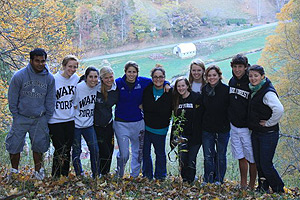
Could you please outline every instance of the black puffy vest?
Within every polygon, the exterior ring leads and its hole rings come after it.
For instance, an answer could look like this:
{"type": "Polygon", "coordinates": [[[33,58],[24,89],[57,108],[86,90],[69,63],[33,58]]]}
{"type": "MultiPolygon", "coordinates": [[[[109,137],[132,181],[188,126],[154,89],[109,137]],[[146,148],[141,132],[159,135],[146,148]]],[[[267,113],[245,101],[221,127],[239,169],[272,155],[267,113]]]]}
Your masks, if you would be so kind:
{"type": "Polygon", "coordinates": [[[249,129],[253,131],[258,132],[264,133],[272,131],[279,131],[279,124],[277,123],[276,125],[269,127],[264,127],[259,124],[260,120],[267,120],[271,117],[272,113],[272,109],[263,103],[263,98],[266,93],[270,91],[276,93],[277,96],[277,92],[268,78],[266,78],[266,82],[262,87],[254,96],[254,97],[250,98],[248,110],[248,123],[249,129]]]}

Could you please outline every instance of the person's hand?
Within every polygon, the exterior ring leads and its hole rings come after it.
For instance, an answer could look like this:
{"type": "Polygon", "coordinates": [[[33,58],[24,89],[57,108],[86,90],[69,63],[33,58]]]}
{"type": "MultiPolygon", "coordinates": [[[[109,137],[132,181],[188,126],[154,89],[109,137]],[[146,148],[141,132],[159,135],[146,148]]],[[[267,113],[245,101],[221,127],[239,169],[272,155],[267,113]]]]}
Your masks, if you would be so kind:
{"type": "Polygon", "coordinates": [[[169,92],[169,91],[171,88],[172,87],[168,84],[167,83],[164,87],[164,92],[169,92]]]}
{"type": "Polygon", "coordinates": [[[143,107],[141,103],[139,106],[139,107],[142,111],[143,109],[143,107]]]}
{"type": "Polygon", "coordinates": [[[265,126],[267,121],[265,120],[260,120],[259,124],[264,127],[265,126]]]}

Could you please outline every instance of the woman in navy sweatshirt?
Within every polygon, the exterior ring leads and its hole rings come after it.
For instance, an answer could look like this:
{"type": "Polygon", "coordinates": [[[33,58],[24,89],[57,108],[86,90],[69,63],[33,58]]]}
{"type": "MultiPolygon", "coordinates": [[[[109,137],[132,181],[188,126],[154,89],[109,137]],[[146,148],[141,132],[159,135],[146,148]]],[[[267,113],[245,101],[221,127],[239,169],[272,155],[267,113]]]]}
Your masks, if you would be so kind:
{"type": "Polygon", "coordinates": [[[201,143],[201,118],[198,111],[200,108],[200,94],[192,91],[189,83],[187,79],[183,77],[179,77],[175,83],[173,94],[173,104],[174,114],[179,120],[174,121],[172,126],[171,137],[170,141],[171,149],[175,148],[178,142],[179,162],[181,176],[184,182],[192,183],[194,181],[196,172],[196,160],[197,156],[201,143]],[[176,129],[180,125],[181,130],[176,129]],[[179,119],[181,115],[184,119],[179,119]]]}

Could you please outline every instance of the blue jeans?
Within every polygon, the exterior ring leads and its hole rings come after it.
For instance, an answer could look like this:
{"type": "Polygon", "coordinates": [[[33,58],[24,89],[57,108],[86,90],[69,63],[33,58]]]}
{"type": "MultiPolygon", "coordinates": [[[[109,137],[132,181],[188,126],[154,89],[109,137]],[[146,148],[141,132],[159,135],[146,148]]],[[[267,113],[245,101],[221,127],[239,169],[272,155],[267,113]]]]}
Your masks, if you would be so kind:
{"type": "Polygon", "coordinates": [[[216,182],[220,182],[223,183],[223,180],[226,172],[227,164],[226,157],[227,147],[229,139],[229,132],[223,133],[211,133],[204,131],[203,132],[202,137],[202,141],[204,157],[204,182],[212,183],[216,182]]]}
{"type": "Polygon", "coordinates": [[[73,151],[72,152],[72,159],[75,172],[77,176],[81,175],[83,172],[80,157],[82,151],[81,148],[81,135],[83,136],[88,146],[88,148],[90,152],[90,157],[92,174],[93,178],[97,177],[99,174],[100,169],[99,166],[99,151],[96,134],[93,126],[86,128],[75,128],[73,145],[72,146],[73,151]]]}
{"type": "Polygon", "coordinates": [[[151,144],[153,144],[154,149],[156,157],[155,166],[155,170],[154,177],[157,179],[163,179],[165,178],[167,174],[166,163],[166,156],[165,147],[166,139],[166,135],[162,135],[154,134],[148,131],[145,131],[144,139],[143,154],[143,167],[142,165],[143,176],[148,178],[149,179],[153,179],[153,167],[151,155],[151,144]]]}
{"type": "Polygon", "coordinates": [[[284,192],[283,188],[284,184],[278,173],[274,167],[272,160],[274,156],[279,137],[279,131],[274,131],[266,133],[261,133],[253,131],[251,137],[253,149],[254,157],[258,173],[258,188],[265,191],[269,190],[270,185],[274,193],[275,192],[284,192]]]}

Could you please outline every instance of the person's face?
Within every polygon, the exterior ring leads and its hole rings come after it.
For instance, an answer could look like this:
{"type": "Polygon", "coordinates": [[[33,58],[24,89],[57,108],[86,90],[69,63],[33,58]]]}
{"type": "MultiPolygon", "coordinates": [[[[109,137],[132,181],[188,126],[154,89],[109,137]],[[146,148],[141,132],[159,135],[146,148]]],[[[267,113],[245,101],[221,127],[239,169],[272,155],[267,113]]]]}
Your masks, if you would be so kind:
{"type": "Polygon", "coordinates": [[[101,79],[103,83],[107,88],[111,88],[114,82],[114,74],[112,73],[108,73],[106,74],[105,75],[105,76],[101,78],[101,79]]]}
{"type": "Polygon", "coordinates": [[[259,72],[251,70],[249,72],[249,80],[252,85],[255,86],[259,84],[260,84],[260,82],[264,79],[264,75],[261,75],[259,72]]]}
{"type": "Polygon", "coordinates": [[[243,77],[243,76],[246,72],[247,68],[242,64],[234,64],[232,67],[233,72],[235,76],[239,79],[243,77]]]}
{"type": "Polygon", "coordinates": [[[165,77],[163,73],[159,70],[156,70],[153,74],[152,79],[154,85],[157,89],[161,89],[163,88],[164,80],[165,82],[165,77]]]}
{"type": "Polygon", "coordinates": [[[35,72],[38,73],[42,72],[44,69],[46,64],[46,60],[44,56],[34,56],[34,58],[32,59],[30,59],[30,63],[35,72]]]}
{"type": "Polygon", "coordinates": [[[98,84],[98,73],[95,71],[90,71],[90,72],[86,78],[86,83],[89,87],[93,88],[94,87],[98,84]]]}
{"type": "Polygon", "coordinates": [[[194,81],[198,81],[202,80],[202,76],[204,72],[204,70],[199,66],[195,64],[192,64],[191,69],[191,74],[194,80],[194,81]]]}
{"type": "Polygon", "coordinates": [[[218,82],[220,80],[220,76],[217,72],[217,71],[213,69],[209,71],[207,75],[207,79],[208,83],[212,86],[215,86],[218,82]]]}
{"type": "Polygon", "coordinates": [[[131,66],[125,71],[126,76],[126,80],[131,83],[134,83],[136,79],[138,73],[137,72],[136,68],[135,68],[131,66]]]}
{"type": "Polygon", "coordinates": [[[188,91],[188,86],[184,80],[180,80],[182,81],[178,81],[177,84],[176,88],[178,92],[181,96],[185,96],[188,91]]]}
{"type": "Polygon", "coordinates": [[[63,67],[63,73],[62,75],[67,78],[69,78],[75,73],[78,68],[78,62],[74,60],[69,60],[67,64],[65,64],[67,65],[63,67]]]}

